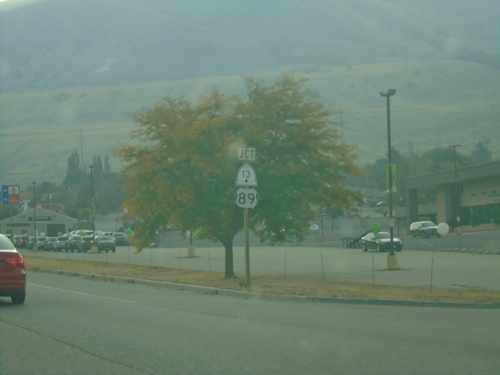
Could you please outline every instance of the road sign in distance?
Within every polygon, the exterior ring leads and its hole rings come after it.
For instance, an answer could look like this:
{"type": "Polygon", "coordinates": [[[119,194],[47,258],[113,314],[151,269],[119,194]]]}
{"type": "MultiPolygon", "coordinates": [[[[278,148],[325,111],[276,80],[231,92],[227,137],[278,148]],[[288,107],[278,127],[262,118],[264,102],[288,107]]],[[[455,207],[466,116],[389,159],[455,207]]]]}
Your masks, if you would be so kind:
{"type": "Polygon", "coordinates": [[[2,188],[2,204],[5,206],[16,206],[20,204],[20,186],[18,185],[3,185],[2,188]]]}
{"type": "Polygon", "coordinates": [[[254,148],[238,148],[238,160],[247,161],[255,161],[256,149],[254,148]]]}
{"type": "Polygon", "coordinates": [[[257,193],[256,189],[250,188],[239,188],[237,191],[236,203],[238,207],[247,209],[250,208],[255,208],[257,204],[257,193]]]}
{"type": "Polygon", "coordinates": [[[244,163],[239,169],[237,174],[236,181],[236,185],[239,186],[257,186],[257,179],[255,171],[251,165],[247,163],[244,163]]]}

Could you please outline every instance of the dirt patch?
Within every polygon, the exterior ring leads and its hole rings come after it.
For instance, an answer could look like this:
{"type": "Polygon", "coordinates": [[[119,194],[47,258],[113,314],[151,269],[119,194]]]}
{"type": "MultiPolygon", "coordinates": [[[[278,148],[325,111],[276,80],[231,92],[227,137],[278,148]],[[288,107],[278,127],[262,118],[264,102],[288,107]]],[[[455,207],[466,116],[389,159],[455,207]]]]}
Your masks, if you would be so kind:
{"type": "Polygon", "coordinates": [[[159,267],[152,267],[123,264],[114,264],[75,260],[25,257],[28,271],[47,270],[61,271],[75,275],[83,274],[106,275],[112,277],[123,277],[133,280],[137,279],[169,282],[259,293],[302,296],[332,297],[408,301],[478,303],[489,303],[500,304],[500,292],[474,289],[468,290],[460,290],[433,288],[384,286],[351,283],[345,282],[258,276],[252,277],[251,284],[247,286],[245,280],[241,278],[225,279],[223,273],[182,270],[159,267]]]}

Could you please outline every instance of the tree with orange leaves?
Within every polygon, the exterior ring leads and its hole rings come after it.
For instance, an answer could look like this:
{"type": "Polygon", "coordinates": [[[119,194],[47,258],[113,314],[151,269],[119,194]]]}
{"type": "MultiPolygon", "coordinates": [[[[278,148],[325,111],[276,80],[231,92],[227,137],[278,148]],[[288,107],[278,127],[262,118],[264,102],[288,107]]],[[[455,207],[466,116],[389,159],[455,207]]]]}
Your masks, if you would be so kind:
{"type": "Polygon", "coordinates": [[[122,174],[127,195],[125,201],[129,214],[141,218],[134,235],[138,249],[151,242],[158,230],[168,223],[179,224],[184,232],[200,230],[205,237],[221,243],[225,249],[225,278],[234,277],[233,256],[233,238],[243,227],[242,209],[237,207],[235,179],[238,168],[237,151],[239,147],[255,147],[258,155],[253,165],[257,174],[259,203],[251,212],[250,225],[253,230],[259,229],[260,240],[274,243],[286,241],[285,230],[291,230],[300,241],[309,230],[309,222],[316,214],[314,206],[349,209],[360,202],[359,195],[343,185],[345,175],[359,173],[353,148],[341,142],[335,117],[338,111],[326,109],[319,101],[315,92],[305,88],[305,80],[296,78],[290,74],[284,74],[273,85],[266,85],[252,78],[246,78],[246,96],[226,96],[216,89],[201,95],[194,104],[182,98],[168,97],[158,104],[133,114],[133,120],[139,126],[132,133],[133,144],[121,147],[114,152],[124,163],[122,174]]]}

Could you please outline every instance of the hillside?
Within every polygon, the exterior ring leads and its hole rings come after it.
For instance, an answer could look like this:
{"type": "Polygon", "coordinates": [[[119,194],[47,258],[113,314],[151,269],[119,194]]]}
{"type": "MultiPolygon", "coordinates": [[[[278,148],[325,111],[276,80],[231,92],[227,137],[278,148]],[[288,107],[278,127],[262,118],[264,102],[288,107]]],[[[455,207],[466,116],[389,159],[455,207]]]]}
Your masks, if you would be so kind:
{"type": "Polygon", "coordinates": [[[264,2],[219,0],[203,1],[118,0],[90,1],[41,0],[37,1],[8,0],[0,3],[0,118],[1,182],[28,184],[33,180],[63,181],[68,156],[75,150],[82,151],[87,164],[94,155],[107,156],[120,144],[128,141],[132,124],[127,114],[153,104],[166,95],[185,95],[193,100],[202,91],[215,86],[231,93],[241,92],[244,74],[270,79],[287,70],[306,78],[325,103],[343,109],[343,134],[345,141],[358,147],[360,164],[386,155],[386,106],[379,92],[394,87],[398,92],[391,100],[392,144],[403,152],[424,152],[434,147],[451,143],[462,144],[465,153],[479,141],[485,142],[496,158],[500,158],[500,140],[498,136],[500,67],[499,25],[500,3],[486,0],[477,2],[455,0],[407,2],[364,0],[354,2],[273,0],[264,2]]]}

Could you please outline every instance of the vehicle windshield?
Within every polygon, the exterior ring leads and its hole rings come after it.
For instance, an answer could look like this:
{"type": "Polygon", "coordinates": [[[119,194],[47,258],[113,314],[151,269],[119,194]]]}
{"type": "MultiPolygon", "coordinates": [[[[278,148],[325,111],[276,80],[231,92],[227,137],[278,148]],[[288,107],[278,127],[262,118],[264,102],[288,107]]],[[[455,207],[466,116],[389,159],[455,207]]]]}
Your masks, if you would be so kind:
{"type": "MultiPolygon", "coordinates": [[[[0,213],[0,233],[8,235],[25,262],[28,304],[14,309],[1,299],[12,291],[10,266],[0,260],[0,277],[8,286],[0,292],[1,373],[30,374],[299,374],[471,374],[500,373],[500,152],[500,0],[209,0],[0,0],[0,162],[3,198],[0,213]]],[[[17,253],[2,252],[13,264],[17,253]]]]}

